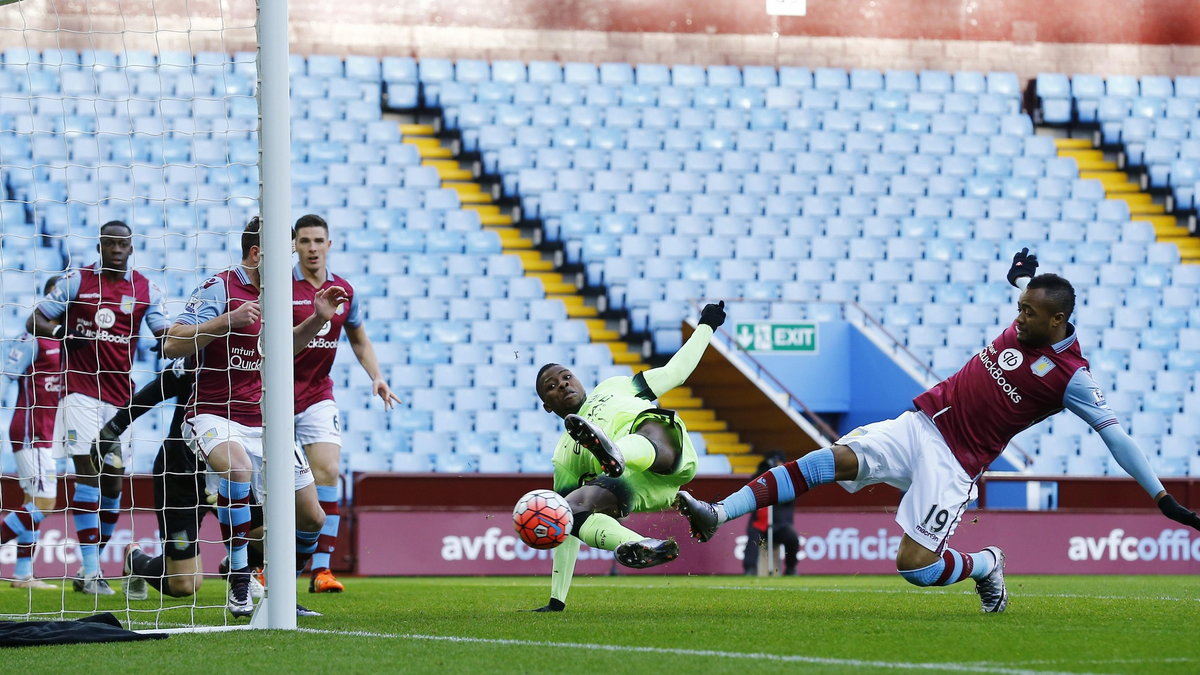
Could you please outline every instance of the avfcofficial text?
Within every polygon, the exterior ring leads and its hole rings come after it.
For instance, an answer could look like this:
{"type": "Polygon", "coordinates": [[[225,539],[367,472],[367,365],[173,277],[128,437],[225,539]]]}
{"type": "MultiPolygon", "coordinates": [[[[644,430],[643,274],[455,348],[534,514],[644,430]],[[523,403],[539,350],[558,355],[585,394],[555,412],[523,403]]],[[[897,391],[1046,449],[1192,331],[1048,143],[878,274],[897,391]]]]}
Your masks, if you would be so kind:
{"type": "Polygon", "coordinates": [[[1125,536],[1125,530],[1117,528],[1112,530],[1106,537],[1092,537],[1074,536],[1069,539],[1068,558],[1073,561],[1123,560],[1131,562],[1200,560],[1200,538],[1192,539],[1190,530],[1182,529],[1163,529],[1157,538],[1147,537],[1125,536]]]}
{"type": "MultiPolygon", "coordinates": [[[[873,534],[861,537],[859,528],[843,528],[833,527],[823,536],[818,535],[800,536],[797,560],[893,560],[897,554],[901,538],[898,534],[889,536],[887,530],[880,528],[873,534]]],[[[741,560],[746,537],[738,537],[734,556],[741,560]]]]}
{"type": "MultiPolygon", "coordinates": [[[[540,559],[544,560],[552,557],[552,551],[532,549],[514,535],[501,535],[501,528],[492,527],[487,529],[483,536],[445,536],[442,541],[441,558],[446,561],[479,560],[499,560],[504,561],[540,559]]],[[[598,559],[612,559],[613,553],[609,551],[594,549],[582,544],[578,557],[579,560],[598,559]]]]}
{"type": "Polygon", "coordinates": [[[1022,402],[1022,396],[1014,385],[1008,382],[1004,376],[1004,372],[991,358],[996,354],[996,350],[994,346],[990,344],[979,352],[978,357],[981,362],[987,371],[993,378],[1000,387],[1008,396],[1013,403],[1018,404],[1022,402]]]}

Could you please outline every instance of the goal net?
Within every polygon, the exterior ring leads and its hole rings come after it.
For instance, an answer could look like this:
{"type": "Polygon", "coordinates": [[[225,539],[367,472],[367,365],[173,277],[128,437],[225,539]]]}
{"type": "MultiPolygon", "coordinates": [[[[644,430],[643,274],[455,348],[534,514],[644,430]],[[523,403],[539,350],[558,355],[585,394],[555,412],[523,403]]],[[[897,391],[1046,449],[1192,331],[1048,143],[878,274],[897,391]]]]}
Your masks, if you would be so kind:
{"type": "Polygon", "coordinates": [[[68,454],[90,446],[96,428],[125,405],[110,402],[126,375],[120,361],[127,358],[134,391],[154,381],[170,363],[160,356],[153,334],[182,314],[191,292],[210,275],[240,263],[240,235],[249,218],[260,213],[259,121],[255,6],[217,0],[123,2],[14,1],[0,10],[0,195],[0,314],[6,362],[0,427],[2,467],[0,515],[7,540],[0,548],[0,613],[6,618],[69,619],[112,610],[132,629],[233,624],[226,607],[226,584],[217,571],[226,550],[215,513],[191,510],[199,524],[197,542],[160,528],[153,483],[176,466],[170,459],[156,469],[155,460],[171,431],[176,399],[172,397],[132,422],[121,460],[102,459],[111,474],[122,468],[125,479],[100,478],[100,488],[80,489],[79,457],[55,458],[47,446],[58,442],[68,454]],[[195,545],[203,581],[196,593],[173,598],[150,587],[145,600],[128,597],[122,572],[126,545],[133,543],[150,559],[195,545]],[[30,338],[25,325],[36,311],[58,323],[70,316],[63,340],[30,338]],[[130,234],[128,260],[102,247],[101,227],[114,220],[127,226],[104,228],[104,235],[130,234]],[[63,422],[59,398],[83,391],[95,406],[63,422]],[[87,540],[110,594],[89,587],[87,540]],[[74,294],[71,309],[55,314],[65,294],[74,294]],[[95,270],[102,259],[130,272],[95,270]],[[160,295],[165,316],[155,319],[153,306],[160,295]],[[64,353],[70,374],[53,370],[64,353]],[[57,278],[59,287],[47,297],[43,286],[57,278]]]}

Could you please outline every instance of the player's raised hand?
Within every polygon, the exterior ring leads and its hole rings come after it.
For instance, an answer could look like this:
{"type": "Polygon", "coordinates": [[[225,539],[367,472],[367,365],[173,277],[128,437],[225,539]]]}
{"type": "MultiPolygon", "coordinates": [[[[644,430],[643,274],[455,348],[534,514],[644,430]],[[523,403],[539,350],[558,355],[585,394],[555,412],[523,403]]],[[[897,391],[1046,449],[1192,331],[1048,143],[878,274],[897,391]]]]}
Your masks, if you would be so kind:
{"type": "Polygon", "coordinates": [[[378,378],[373,381],[372,386],[373,395],[378,396],[384,401],[385,409],[390,410],[398,404],[402,404],[402,400],[397,397],[390,389],[387,383],[382,378],[378,378]]]}
{"type": "Polygon", "coordinates": [[[1200,516],[1178,503],[1176,499],[1168,493],[1163,495],[1157,502],[1159,508],[1163,515],[1178,523],[1200,530],[1200,516]]]}
{"type": "Polygon", "coordinates": [[[256,301],[250,301],[242,304],[227,314],[230,329],[234,330],[249,327],[259,321],[261,314],[260,304],[256,301]]]}
{"type": "Polygon", "coordinates": [[[724,323],[726,319],[723,300],[718,303],[706,305],[701,312],[699,323],[710,326],[714,331],[724,323]]]}
{"type": "Polygon", "coordinates": [[[1035,275],[1038,267],[1038,262],[1036,254],[1031,254],[1026,246],[1014,255],[1012,264],[1007,274],[1007,279],[1009,283],[1015,287],[1017,279],[1024,277],[1031,277],[1035,275]]]}
{"type": "Polygon", "coordinates": [[[314,303],[314,312],[322,321],[328,321],[334,314],[340,304],[349,300],[349,295],[344,288],[337,286],[332,286],[320,290],[315,294],[314,303]]]}

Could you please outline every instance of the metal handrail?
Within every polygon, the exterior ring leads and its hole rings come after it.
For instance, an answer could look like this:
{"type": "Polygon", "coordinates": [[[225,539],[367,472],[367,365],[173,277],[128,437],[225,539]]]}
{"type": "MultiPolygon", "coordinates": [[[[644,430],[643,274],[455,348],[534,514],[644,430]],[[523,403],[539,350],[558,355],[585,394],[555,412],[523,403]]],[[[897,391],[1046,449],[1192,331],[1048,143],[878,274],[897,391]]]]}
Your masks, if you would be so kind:
{"type": "MultiPolygon", "coordinates": [[[[816,413],[809,408],[804,402],[789,389],[772,373],[739,344],[733,335],[722,329],[717,329],[713,335],[720,335],[723,343],[730,347],[743,356],[753,367],[756,374],[767,380],[788,398],[789,405],[796,410],[817,427],[819,431],[832,441],[837,439],[840,435],[816,413]]],[[[748,300],[745,298],[729,298],[734,302],[748,300]]],[[[688,323],[694,328],[697,323],[689,318],[688,323]]],[[[693,299],[693,304],[700,302],[693,299]]],[[[697,304],[698,309],[704,306],[697,304]]]]}
{"type": "Polygon", "coordinates": [[[893,344],[893,349],[899,348],[912,362],[916,364],[935,382],[942,379],[931,366],[913,352],[901,341],[897,338],[878,320],[856,301],[849,301],[843,304],[850,304],[876,329],[889,339],[893,344]]]}

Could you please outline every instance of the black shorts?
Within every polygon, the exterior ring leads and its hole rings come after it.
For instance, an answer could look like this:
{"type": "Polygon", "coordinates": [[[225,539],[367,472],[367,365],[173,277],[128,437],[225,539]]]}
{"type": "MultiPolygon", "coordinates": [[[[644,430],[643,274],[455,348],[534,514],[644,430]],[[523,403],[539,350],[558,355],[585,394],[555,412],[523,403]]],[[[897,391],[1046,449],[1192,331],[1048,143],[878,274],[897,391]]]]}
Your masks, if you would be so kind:
{"type": "MultiPolygon", "coordinates": [[[[198,540],[200,526],[205,516],[215,510],[207,505],[200,507],[167,507],[157,512],[163,547],[163,554],[170,559],[179,561],[192,559],[199,555],[198,540]]],[[[251,504],[251,530],[263,525],[263,511],[259,504],[251,504]]]]}
{"type": "MultiPolygon", "coordinates": [[[[156,511],[165,556],[174,560],[188,560],[196,557],[199,552],[197,544],[200,526],[207,514],[216,512],[214,506],[208,503],[204,473],[197,465],[194,453],[177,438],[168,438],[160,450],[154,464],[154,487],[156,511]]],[[[251,529],[261,526],[263,521],[262,507],[254,503],[251,507],[251,529]]]]}
{"type": "Polygon", "coordinates": [[[615,495],[618,501],[619,518],[624,518],[631,514],[634,496],[631,487],[620,479],[607,476],[601,476],[584,484],[588,486],[596,486],[604,489],[615,495]]]}

